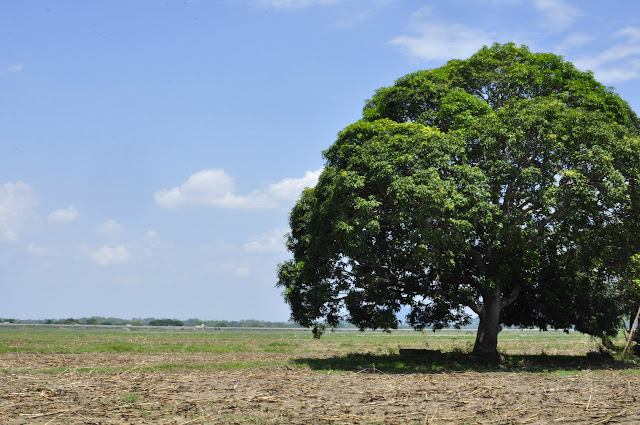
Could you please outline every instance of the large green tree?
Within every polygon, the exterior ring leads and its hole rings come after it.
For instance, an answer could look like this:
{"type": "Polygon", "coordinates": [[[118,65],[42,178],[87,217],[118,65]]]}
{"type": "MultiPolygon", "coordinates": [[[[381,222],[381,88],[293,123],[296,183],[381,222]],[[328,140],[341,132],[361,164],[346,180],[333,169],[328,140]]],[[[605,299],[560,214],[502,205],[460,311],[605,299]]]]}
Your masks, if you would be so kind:
{"type": "Polygon", "coordinates": [[[440,68],[413,73],[398,79],[393,86],[379,89],[365,107],[362,119],[341,131],[335,143],[323,153],[327,163],[316,187],[305,190],[290,215],[291,230],[287,245],[294,257],[279,266],[279,281],[295,321],[318,331],[346,320],[361,328],[397,328],[399,310],[408,307],[407,322],[417,329],[464,325],[470,321],[469,308],[480,317],[474,353],[495,356],[501,324],[577,330],[598,336],[614,334],[624,309],[623,297],[638,246],[640,207],[640,122],[625,100],[556,54],[532,53],[524,46],[498,44],[484,48],[467,60],[453,60],[440,68]]]}

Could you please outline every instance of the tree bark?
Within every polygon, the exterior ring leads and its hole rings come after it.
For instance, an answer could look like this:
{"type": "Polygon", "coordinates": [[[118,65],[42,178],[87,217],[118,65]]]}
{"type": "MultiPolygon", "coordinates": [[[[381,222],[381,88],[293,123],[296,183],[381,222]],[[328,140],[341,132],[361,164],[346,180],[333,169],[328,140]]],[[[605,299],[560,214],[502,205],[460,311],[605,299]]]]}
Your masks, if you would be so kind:
{"type": "Polygon", "coordinates": [[[498,335],[502,328],[500,324],[500,315],[502,308],[501,290],[498,288],[494,288],[483,294],[483,303],[482,307],[478,313],[480,319],[474,348],[472,354],[481,358],[499,359],[500,357],[497,349],[498,335]]]}

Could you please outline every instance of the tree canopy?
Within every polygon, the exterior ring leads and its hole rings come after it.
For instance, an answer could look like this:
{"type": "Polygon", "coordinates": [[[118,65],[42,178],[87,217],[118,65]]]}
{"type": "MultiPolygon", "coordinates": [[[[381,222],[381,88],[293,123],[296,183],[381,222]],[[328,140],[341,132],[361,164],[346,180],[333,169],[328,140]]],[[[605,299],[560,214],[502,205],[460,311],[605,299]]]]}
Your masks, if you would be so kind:
{"type": "Polygon", "coordinates": [[[640,218],[640,119],[615,92],[555,54],[529,52],[528,47],[497,44],[484,48],[467,60],[452,60],[440,68],[412,73],[397,80],[393,86],[379,89],[365,105],[362,119],[341,131],[333,145],[323,153],[327,163],[316,187],[305,190],[291,213],[287,246],[294,257],[279,266],[279,282],[296,322],[320,332],[345,320],[363,328],[397,328],[399,310],[408,308],[407,322],[417,329],[464,325],[470,321],[469,309],[481,318],[474,352],[485,355],[497,354],[497,337],[502,324],[529,327],[574,329],[597,336],[615,334],[635,280],[640,218]]]}

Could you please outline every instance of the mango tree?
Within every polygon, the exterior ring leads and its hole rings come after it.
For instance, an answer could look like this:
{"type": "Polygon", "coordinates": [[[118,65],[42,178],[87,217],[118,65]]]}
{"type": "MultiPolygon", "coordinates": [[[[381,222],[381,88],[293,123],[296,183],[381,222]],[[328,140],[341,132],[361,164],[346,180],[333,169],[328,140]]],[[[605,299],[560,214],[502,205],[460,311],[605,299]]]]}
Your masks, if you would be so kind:
{"type": "Polygon", "coordinates": [[[348,321],[362,328],[396,329],[401,309],[408,309],[407,322],[416,329],[461,326],[470,322],[470,310],[480,318],[474,354],[495,357],[501,325],[579,330],[597,336],[614,334],[626,307],[622,298],[640,235],[640,119],[617,94],[557,55],[531,52],[524,46],[498,44],[484,48],[467,60],[452,60],[440,68],[412,73],[397,80],[393,86],[379,89],[366,103],[362,119],[341,131],[333,145],[323,153],[327,163],[316,187],[305,190],[290,214],[291,231],[286,244],[293,257],[279,266],[279,284],[292,311],[292,319],[320,334],[325,327],[348,321]]]}

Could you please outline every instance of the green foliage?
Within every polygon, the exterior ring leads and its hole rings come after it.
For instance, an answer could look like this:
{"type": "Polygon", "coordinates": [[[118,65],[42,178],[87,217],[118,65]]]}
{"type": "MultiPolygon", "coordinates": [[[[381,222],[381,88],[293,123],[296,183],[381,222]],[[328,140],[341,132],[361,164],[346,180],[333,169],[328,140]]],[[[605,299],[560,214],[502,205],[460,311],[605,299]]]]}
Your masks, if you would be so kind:
{"type": "Polygon", "coordinates": [[[623,297],[634,275],[631,258],[638,252],[640,199],[640,120],[623,99],[594,79],[591,73],[580,71],[557,55],[530,52],[525,46],[497,45],[486,47],[467,60],[455,60],[438,69],[417,72],[398,79],[394,86],[380,89],[365,105],[362,119],[341,131],[335,143],[323,153],[327,164],[315,188],[305,190],[290,216],[291,233],[286,244],[294,258],[278,266],[279,281],[295,321],[321,334],[325,323],[333,327],[345,320],[361,328],[397,328],[400,308],[410,306],[407,322],[417,329],[468,324],[467,306],[481,317],[476,345],[480,351],[495,352],[500,324],[575,329],[594,335],[614,335],[625,307],[623,297]]]}

